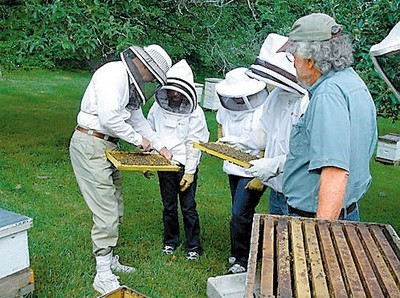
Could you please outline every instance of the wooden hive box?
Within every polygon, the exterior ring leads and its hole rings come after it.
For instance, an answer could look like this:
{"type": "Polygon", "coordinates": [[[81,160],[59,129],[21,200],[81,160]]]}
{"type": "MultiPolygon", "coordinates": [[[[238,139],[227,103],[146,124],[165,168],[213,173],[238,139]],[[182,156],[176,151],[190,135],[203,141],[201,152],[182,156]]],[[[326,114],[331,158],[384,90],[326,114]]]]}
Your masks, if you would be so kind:
{"type": "Polygon", "coordinates": [[[28,242],[28,229],[33,226],[33,219],[4,209],[0,209],[0,298],[23,297],[28,294],[34,291],[33,271],[29,268],[30,264],[28,242]]]}
{"type": "Polygon", "coordinates": [[[251,238],[251,246],[245,290],[245,297],[400,297],[400,249],[399,238],[391,226],[381,224],[341,221],[329,221],[314,219],[259,214],[255,214],[251,238]],[[255,289],[256,280],[260,282],[260,289],[255,289]]]}
{"type": "Polygon", "coordinates": [[[105,294],[98,297],[99,298],[146,298],[146,296],[134,290],[127,287],[128,286],[122,285],[124,286],[121,286],[117,289],[105,294]]]}

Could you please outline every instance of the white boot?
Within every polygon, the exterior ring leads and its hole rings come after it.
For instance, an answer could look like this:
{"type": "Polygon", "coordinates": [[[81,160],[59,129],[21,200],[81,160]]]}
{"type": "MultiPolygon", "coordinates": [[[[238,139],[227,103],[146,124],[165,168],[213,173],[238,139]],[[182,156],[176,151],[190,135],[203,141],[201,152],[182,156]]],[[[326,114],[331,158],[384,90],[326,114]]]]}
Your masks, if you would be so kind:
{"type": "Polygon", "coordinates": [[[137,270],[133,267],[121,264],[119,261],[119,257],[120,256],[116,255],[112,257],[111,266],[111,270],[115,272],[122,273],[132,273],[136,271],[137,270]]]}
{"type": "Polygon", "coordinates": [[[103,256],[96,256],[96,269],[97,273],[94,279],[93,286],[95,290],[102,294],[105,294],[116,289],[120,287],[119,280],[118,282],[119,277],[118,277],[111,272],[112,252],[107,255],[103,256]]]}

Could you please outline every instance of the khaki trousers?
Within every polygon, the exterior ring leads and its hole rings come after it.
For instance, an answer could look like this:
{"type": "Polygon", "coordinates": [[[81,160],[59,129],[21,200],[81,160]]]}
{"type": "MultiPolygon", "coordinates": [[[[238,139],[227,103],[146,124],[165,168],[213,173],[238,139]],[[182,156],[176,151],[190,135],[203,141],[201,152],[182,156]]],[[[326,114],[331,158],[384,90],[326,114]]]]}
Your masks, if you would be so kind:
{"type": "Polygon", "coordinates": [[[87,205],[92,212],[93,226],[91,231],[91,235],[93,247],[93,253],[98,256],[108,254],[117,243],[119,234],[118,231],[120,220],[123,216],[122,180],[120,171],[118,171],[106,157],[105,150],[116,150],[118,145],[87,134],[79,131],[75,131],[72,136],[70,144],[70,157],[73,169],[81,192],[87,205]]]}

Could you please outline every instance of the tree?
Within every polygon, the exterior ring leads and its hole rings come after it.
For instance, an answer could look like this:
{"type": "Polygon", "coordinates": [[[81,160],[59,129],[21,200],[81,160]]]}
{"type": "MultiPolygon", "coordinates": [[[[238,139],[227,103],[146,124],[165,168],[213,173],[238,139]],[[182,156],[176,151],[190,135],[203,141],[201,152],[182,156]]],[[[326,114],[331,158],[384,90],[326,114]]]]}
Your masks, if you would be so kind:
{"type": "Polygon", "coordinates": [[[368,53],[371,46],[383,39],[400,18],[399,0],[356,0],[352,1],[328,0],[299,0],[295,1],[275,0],[174,0],[129,0],[125,1],[109,0],[30,0],[22,1],[0,0],[1,18],[0,50],[3,56],[2,63],[3,69],[40,67],[41,68],[95,68],[106,61],[117,59],[122,50],[132,44],[143,45],[154,43],[162,45],[170,54],[175,62],[185,57],[192,66],[197,77],[213,76],[217,73],[222,77],[224,73],[236,67],[250,65],[255,58],[265,37],[272,32],[287,34],[291,25],[298,17],[314,12],[322,12],[333,16],[337,21],[345,26],[345,31],[353,38],[355,54],[355,67],[366,82],[372,93],[380,115],[397,119],[400,105],[374,70],[368,53]]]}

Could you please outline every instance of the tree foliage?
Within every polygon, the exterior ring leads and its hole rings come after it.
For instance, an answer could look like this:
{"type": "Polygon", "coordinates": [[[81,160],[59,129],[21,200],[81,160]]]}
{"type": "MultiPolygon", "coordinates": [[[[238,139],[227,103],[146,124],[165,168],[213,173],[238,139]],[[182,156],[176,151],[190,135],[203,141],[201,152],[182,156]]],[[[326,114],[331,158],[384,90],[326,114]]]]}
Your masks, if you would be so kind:
{"type": "Polygon", "coordinates": [[[5,69],[22,68],[94,68],[107,61],[116,59],[122,50],[132,44],[143,45],[154,43],[162,45],[170,54],[174,61],[186,58],[198,76],[221,75],[238,66],[248,66],[255,58],[265,37],[272,32],[287,34],[294,21],[299,17],[312,12],[322,12],[333,16],[337,21],[345,26],[345,31],[353,38],[355,53],[355,67],[366,82],[372,93],[380,114],[397,119],[400,104],[374,70],[368,53],[371,46],[381,41],[400,18],[399,0],[357,0],[351,1],[329,0],[224,0],[128,0],[124,1],[110,0],[32,0],[22,1],[0,0],[0,28],[3,32],[0,36],[1,68],[5,69]]]}

